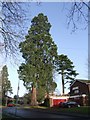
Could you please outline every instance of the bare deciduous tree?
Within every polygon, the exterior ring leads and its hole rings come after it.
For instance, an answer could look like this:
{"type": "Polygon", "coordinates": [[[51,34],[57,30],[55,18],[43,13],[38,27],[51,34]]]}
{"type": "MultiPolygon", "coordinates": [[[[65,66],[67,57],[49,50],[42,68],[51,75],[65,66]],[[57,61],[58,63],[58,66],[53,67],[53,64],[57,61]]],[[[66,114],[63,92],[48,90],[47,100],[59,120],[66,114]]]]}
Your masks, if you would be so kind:
{"type": "Polygon", "coordinates": [[[13,54],[13,57],[17,55],[16,54],[18,51],[18,45],[20,41],[20,40],[24,39],[22,38],[24,33],[23,34],[23,30],[25,33],[24,28],[24,23],[26,19],[25,11],[21,8],[23,8],[23,3],[15,2],[0,2],[0,7],[2,8],[0,18],[0,23],[1,21],[0,28],[0,32],[2,36],[1,38],[3,38],[0,41],[2,44],[3,46],[4,44],[4,53],[6,56],[10,55],[12,56],[13,54]]]}
{"type": "Polygon", "coordinates": [[[79,24],[84,24],[84,28],[80,28],[82,29],[86,29],[88,25],[88,19],[89,21],[88,12],[90,12],[90,7],[89,2],[72,2],[71,8],[69,9],[68,20],[68,26],[72,25],[70,26],[72,26],[72,31],[75,32],[78,28],[79,30],[79,24]]]}

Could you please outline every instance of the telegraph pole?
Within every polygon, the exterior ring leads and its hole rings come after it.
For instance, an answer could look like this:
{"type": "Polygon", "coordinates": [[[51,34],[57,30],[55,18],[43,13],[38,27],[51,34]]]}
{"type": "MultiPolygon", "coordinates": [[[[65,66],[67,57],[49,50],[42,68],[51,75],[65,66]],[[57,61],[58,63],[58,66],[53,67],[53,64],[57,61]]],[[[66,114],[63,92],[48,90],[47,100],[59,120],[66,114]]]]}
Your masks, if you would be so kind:
{"type": "Polygon", "coordinates": [[[15,117],[17,113],[17,107],[19,94],[19,90],[20,86],[19,88],[20,84],[20,80],[18,80],[18,81],[17,94],[16,102],[15,113],[15,117]]]}

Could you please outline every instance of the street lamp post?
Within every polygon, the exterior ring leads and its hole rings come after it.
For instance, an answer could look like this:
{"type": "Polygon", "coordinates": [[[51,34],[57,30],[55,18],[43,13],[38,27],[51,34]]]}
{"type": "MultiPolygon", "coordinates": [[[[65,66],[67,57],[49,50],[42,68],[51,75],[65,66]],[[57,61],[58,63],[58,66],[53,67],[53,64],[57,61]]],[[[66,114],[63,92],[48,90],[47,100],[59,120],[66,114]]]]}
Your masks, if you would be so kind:
{"type": "Polygon", "coordinates": [[[15,116],[17,113],[17,106],[18,102],[19,90],[20,80],[18,80],[18,84],[17,91],[16,104],[16,105],[15,109],[16,107],[15,112],[15,116]]]}

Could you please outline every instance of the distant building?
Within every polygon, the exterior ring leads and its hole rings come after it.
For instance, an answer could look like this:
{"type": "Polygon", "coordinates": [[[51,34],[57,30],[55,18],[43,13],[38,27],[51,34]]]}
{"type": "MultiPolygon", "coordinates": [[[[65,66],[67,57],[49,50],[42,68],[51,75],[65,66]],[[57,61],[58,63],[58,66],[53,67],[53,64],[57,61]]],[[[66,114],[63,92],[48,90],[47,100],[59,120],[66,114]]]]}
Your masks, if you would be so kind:
{"type": "Polygon", "coordinates": [[[76,80],[71,84],[70,89],[70,96],[69,100],[72,100],[77,102],[81,105],[90,105],[90,80],[76,80]]]}

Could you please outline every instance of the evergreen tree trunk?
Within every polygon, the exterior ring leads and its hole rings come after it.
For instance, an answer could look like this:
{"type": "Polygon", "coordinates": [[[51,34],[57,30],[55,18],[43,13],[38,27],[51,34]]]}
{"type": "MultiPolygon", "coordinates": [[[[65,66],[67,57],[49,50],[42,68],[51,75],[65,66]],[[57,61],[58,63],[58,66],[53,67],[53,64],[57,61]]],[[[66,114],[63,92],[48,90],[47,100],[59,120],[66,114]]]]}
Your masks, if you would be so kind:
{"type": "Polygon", "coordinates": [[[64,96],[64,75],[62,70],[62,93],[64,96]]]}
{"type": "Polygon", "coordinates": [[[37,101],[36,92],[36,87],[32,86],[32,90],[31,101],[31,106],[36,106],[37,105],[37,101]]]}

